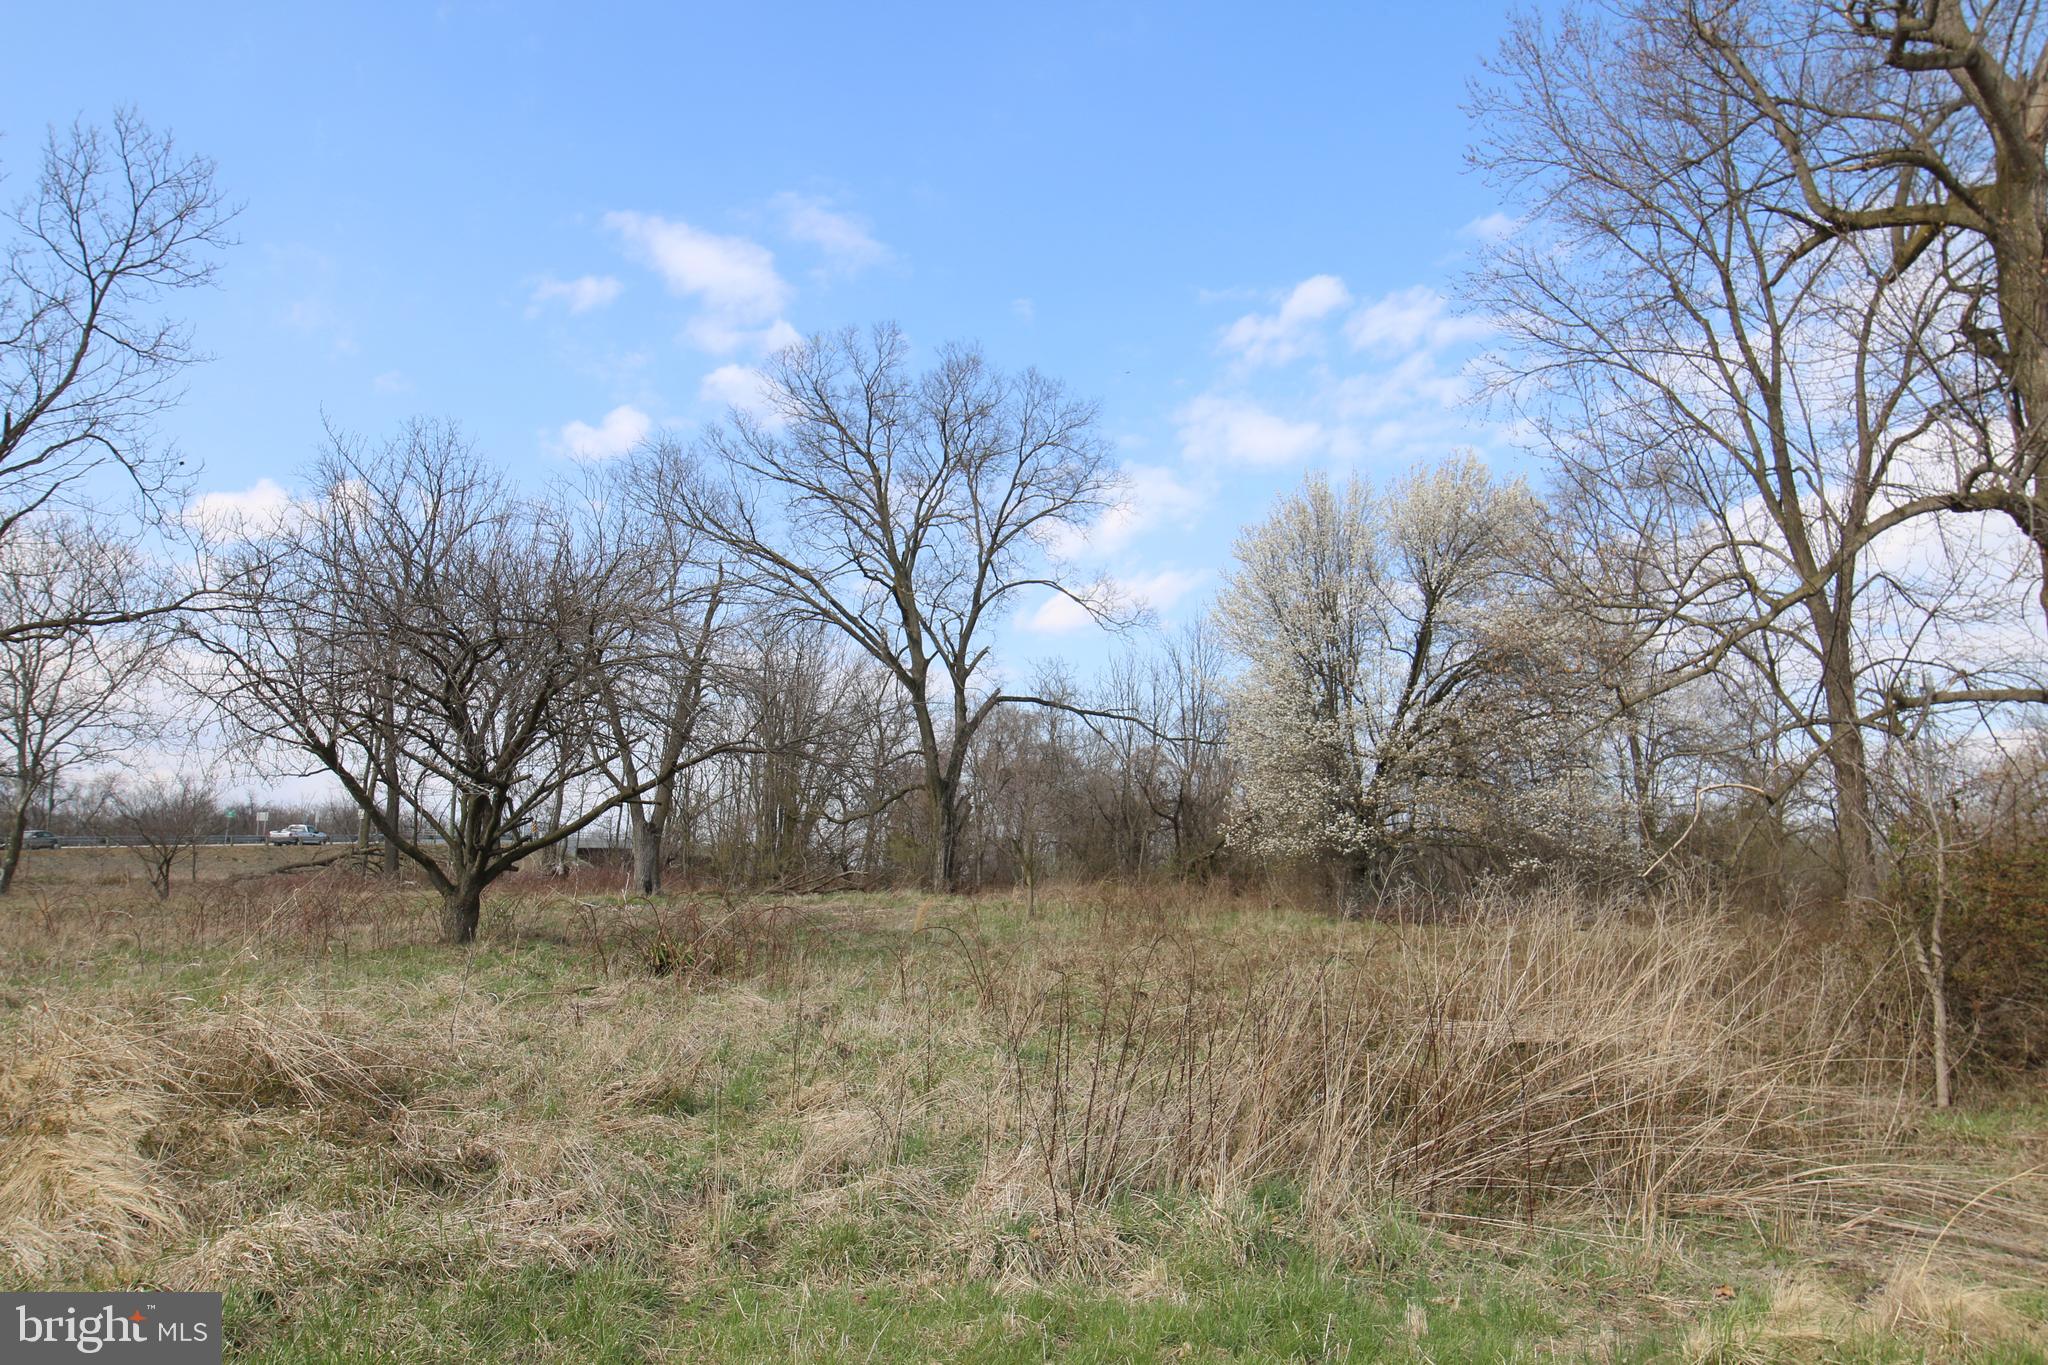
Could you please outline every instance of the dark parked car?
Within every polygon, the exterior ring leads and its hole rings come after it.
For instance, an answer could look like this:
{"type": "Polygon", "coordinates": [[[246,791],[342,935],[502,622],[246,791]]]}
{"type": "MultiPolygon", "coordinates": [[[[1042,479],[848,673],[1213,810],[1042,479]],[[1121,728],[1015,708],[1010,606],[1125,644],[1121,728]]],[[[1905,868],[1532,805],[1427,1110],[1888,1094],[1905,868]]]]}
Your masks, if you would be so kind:
{"type": "Polygon", "coordinates": [[[59,846],[58,837],[46,830],[31,829],[24,832],[23,845],[24,849],[53,849],[59,846]]]}

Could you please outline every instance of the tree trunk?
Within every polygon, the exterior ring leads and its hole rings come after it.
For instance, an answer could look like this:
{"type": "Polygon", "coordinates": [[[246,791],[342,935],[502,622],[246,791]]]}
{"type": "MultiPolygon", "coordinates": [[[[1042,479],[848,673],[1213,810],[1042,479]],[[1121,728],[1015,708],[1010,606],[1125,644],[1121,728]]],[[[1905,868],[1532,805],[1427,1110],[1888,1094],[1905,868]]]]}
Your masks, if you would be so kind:
{"type": "MultiPolygon", "coordinates": [[[[367,871],[371,836],[374,826],[369,805],[358,805],[355,844],[362,869],[367,871]]],[[[378,780],[373,754],[365,780],[368,789],[374,796],[378,780]]]]}
{"type": "Polygon", "coordinates": [[[957,888],[957,850],[960,833],[960,824],[956,782],[943,777],[932,780],[928,788],[928,797],[932,807],[933,829],[933,858],[930,876],[930,888],[934,893],[949,894],[957,888]]]}
{"type": "Polygon", "coordinates": [[[2014,468],[2022,474],[2013,491],[2031,500],[2025,512],[2011,514],[2017,528],[2033,542],[2041,577],[2037,597],[2044,619],[2048,619],[2048,521],[2038,514],[2048,495],[2048,460],[2041,459],[2043,445],[2048,445],[2048,348],[2042,328],[2048,324],[2048,231],[2041,212],[2042,174],[2039,148],[2000,146],[1996,166],[1997,185],[1989,205],[1999,230],[1991,237],[1997,271],[1998,308],[2005,336],[2011,387],[2019,400],[2014,468]]]}
{"type": "MultiPolygon", "coordinates": [[[[1837,638],[1824,653],[1822,683],[1825,700],[1828,756],[1835,794],[1838,855],[1841,865],[1845,900],[1868,907],[1878,894],[1877,844],[1863,728],[1856,707],[1855,682],[1847,657],[1850,647],[1846,638],[1837,638]]],[[[1837,617],[1839,636],[1846,637],[1846,623],[1837,617]]]]}
{"type": "Polygon", "coordinates": [[[1933,936],[1929,954],[1930,961],[1928,969],[1932,999],[1933,1060],[1936,1107],[1947,1110],[1952,1104],[1951,1080],[1950,1031],[1946,993],[1942,980],[1944,966],[1938,928],[1933,936]]]}
{"type": "Polygon", "coordinates": [[[1852,558],[1837,569],[1831,598],[1814,598],[1807,612],[1821,643],[1820,663],[1827,750],[1835,794],[1837,843],[1845,900],[1868,908],[1878,895],[1877,850],[1864,734],[1858,709],[1857,682],[1852,617],[1856,586],[1856,564],[1852,558]]]}
{"type": "MultiPolygon", "coordinates": [[[[395,833],[399,829],[400,811],[399,769],[395,718],[392,700],[388,694],[384,699],[383,715],[384,731],[382,743],[384,807],[386,826],[395,833]]],[[[398,881],[400,874],[400,854],[394,837],[385,837],[382,872],[387,881],[398,881]]],[[[417,816],[415,816],[414,837],[417,841],[417,816]]]]}
{"type": "Polygon", "coordinates": [[[18,870],[23,848],[23,825],[17,821],[10,829],[4,853],[0,858],[0,895],[9,894],[18,870]]]}
{"type": "Polygon", "coordinates": [[[1864,745],[1860,728],[1851,724],[1831,747],[1830,760],[1836,794],[1837,834],[1845,899],[1868,906],[1879,892],[1874,825],[1870,810],[1869,778],[1864,763],[1864,745]]]}
{"type": "Polygon", "coordinates": [[[1934,902],[1924,938],[1916,929],[1913,938],[1916,962],[1930,1000],[1935,1100],[1936,1108],[1948,1109],[1952,1102],[1950,1026],[1946,986],[1947,970],[1944,941],[1944,924],[1949,881],[1946,831],[1941,827],[1942,812],[1934,809],[1934,902]]]}
{"type": "Polygon", "coordinates": [[[1333,871],[1333,890],[1337,908],[1344,920],[1363,919],[1372,900],[1372,888],[1378,879],[1374,865],[1377,860],[1371,854],[1353,854],[1341,857],[1333,871]]]}
{"type": "Polygon", "coordinates": [[[27,790],[22,790],[13,808],[8,830],[4,855],[0,855],[0,895],[8,894],[17,873],[22,854],[25,831],[30,815],[31,798],[27,790]]]}
{"type": "MultiPolygon", "coordinates": [[[[552,844],[547,851],[546,868],[550,875],[564,878],[569,872],[569,853],[568,840],[564,839],[552,844]]],[[[565,790],[557,786],[552,803],[549,829],[551,833],[561,828],[565,805],[565,790]]]]}
{"type": "Polygon", "coordinates": [[[465,878],[444,893],[443,919],[444,941],[453,944],[467,944],[474,941],[480,921],[481,905],[481,888],[473,879],[465,878]]]}
{"type": "Polygon", "coordinates": [[[627,809],[631,826],[632,848],[632,870],[628,889],[630,894],[653,896],[660,892],[662,880],[662,857],[663,831],[657,823],[649,818],[633,803],[629,803],[627,809]]]}

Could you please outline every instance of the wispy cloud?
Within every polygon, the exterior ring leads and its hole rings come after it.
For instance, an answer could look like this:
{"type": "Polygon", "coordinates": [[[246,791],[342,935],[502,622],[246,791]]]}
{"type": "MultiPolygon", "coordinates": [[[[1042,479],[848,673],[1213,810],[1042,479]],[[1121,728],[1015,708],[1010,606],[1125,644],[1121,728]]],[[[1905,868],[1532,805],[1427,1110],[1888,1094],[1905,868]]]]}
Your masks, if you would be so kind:
{"type": "Polygon", "coordinates": [[[545,275],[537,281],[530,295],[529,315],[534,314],[550,303],[561,303],[571,314],[581,314],[607,306],[621,295],[623,288],[622,282],[614,276],[586,274],[566,281],[545,275]]]}
{"type": "Polygon", "coordinates": [[[769,390],[759,371],[751,367],[738,364],[725,364],[705,375],[699,386],[699,399],[724,407],[737,409],[757,418],[772,416],[774,410],[769,398],[769,390]]]}
{"type": "Polygon", "coordinates": [[[1511,235],[1521,226],[1520,220],[1498,211],[1472,219],[1456,232],[1460,238],[1484,241],[1498,240],[1511,235]]]}
{"type": "Polygon", "coordinates": [[[1323,273],[1300,282],[1287,295],[1277,310],[1271,313],[1251,313],[1240,317],[1224,331],[1221,348],[1253,366],[1287,364],[1314,351],[1320,342],[1322,321],[1351,303],[1351,295],[1340,277],[1323,273]]]}
{"type": "Polygon", "coordinates": [[[1086,527],[1067,529],[1053,539],[1051,549],[1063,559],[1105,558],[1122,553],[1141,537],[1159,526],[1190,523],[1204,510],[1211,496],[1211,487],[1189,482],[1171,467],[1153,464],[1128,464],[1123,468],[1124,486],[1120,498],[1086,527]]]}
{"type": "Polygon", "coordinates": [[[1474,349],[1496,331],[1491,319],[1461,314],[1441,290],[1425,282],[1360,298],[1335,274],[1317,274],[1274,296],[1276,307],[1243,314],[1222,331],[1218,350],[1232,362],[1205,392],[1172,411],[1185,461],[1213,481],[1227,479],[1228,469],[1280,468],[1317,459],[1403,465],[1473,443],[1484,446],[1501,433],[1475,422],[1467,404],[1476,389],[1474,349]]]}
{"type": "Polygon", "coordinates": [[[771,199],[770,208],[776,215],[786,236],[821,251],[834,272],[851,275],[888,261],[893,253],[873,236],[863,218],[834,209],[828,199],[784,191],[771,199]]]}
{"type": "Polygon", "coordinates": [[[630,451],[647,437],[653,428],[652,418],[644,411],[631,405],[621,405],[612,409],[595,426],[579,420],[569,421],[558,432],[560,447],[572,458],[585,461],[597,461],[616,457],[630,451]]]}
{"type": "Polygon", "coordinates": [[[268,477],[263,477],[245,489],[212,491],[195,496],[184,508],[186,523],[210,532],[229,534],[276,525],[294,505],[295,500],[286,489],[268,477]]]}
{"type": "Polygon", "coordinates": [[[1345,330],[1354,348],[1385,352],[1421,349],[1437,350],[1482,339],[1493,332],[1492,324],[1483,319],[1454,314],[1449,299],[1431,285],[1417,285],[1384,295],[1363,305],[1347,319],[1345,330]]]}
{"type": "MultiPolygon", "coordinates": [[[[1135,608],[1163,614],[1211,578],[1210,571],[1166,568],[1143,576],[1112,579],[1101,586],[1098,605],[1121,611],[1135,608]]],[[[1096,620],[1086,605],[1065,594],[1049,593],[1024,621],[1026,628],[1038,634],[1054,635],[1069,634],[1092,627],[1096,620]]]]}
{"type": "Polygon", "coordinates": [[[685,329],[693,342],[707,350],[723,352],[750,345],[770,350],[797,339],[794,329],[780,317],[794,293],[776,268],[772,251],[747,238],[710,233],[681,220],[632,211],[617,211],[605,215],[604,225],[623,241],[629,256],[656,271],[673,294],[696,301],[702,310],[685,329]]]}
{"type": "Polygon", "coordinates": [[[1205,393],[1183,405],[1174,415],[1185,458],[1198,463],[1274,466],[1301,460],[1321,450],[1327,443],[1327,431],[1318,422],[1289,420],[1247,398],[1205,393]]]}

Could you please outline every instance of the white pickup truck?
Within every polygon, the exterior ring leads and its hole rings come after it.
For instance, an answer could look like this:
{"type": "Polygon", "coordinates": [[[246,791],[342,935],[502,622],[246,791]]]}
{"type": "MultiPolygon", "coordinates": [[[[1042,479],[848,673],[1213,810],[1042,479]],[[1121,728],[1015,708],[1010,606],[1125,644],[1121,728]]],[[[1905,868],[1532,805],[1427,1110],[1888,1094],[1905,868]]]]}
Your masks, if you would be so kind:
{"type": "Polygon", "coordinates": [[[280,829],[268,831],[267,842],[272,845],[323,845],[329,841],[329,835],[308,824],[296,823],[280,829]]]}

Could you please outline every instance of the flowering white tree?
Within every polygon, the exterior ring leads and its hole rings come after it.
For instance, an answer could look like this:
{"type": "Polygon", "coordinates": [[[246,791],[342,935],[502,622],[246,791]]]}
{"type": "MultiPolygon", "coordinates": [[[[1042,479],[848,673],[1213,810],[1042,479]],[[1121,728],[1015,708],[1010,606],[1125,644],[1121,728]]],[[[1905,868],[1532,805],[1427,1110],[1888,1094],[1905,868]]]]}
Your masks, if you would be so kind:
{"type": "Polygon", "coordinates": [[[1236,563],[1217,604],[1217,624],[1248,665],[1233,694],[1231,735],[1242,765],[1245,806],[1236,837],[1267,856],[1329,858],[1343,875],[1347,897],[1383,889],[1413,854],[1429,847],[1468,845],[1485,836],[1500,807],[1494,796],[1504,775],[1494,759],[1543,707],[1515,703],[1522,658],[1543,646],[1522,587],[1539,506],[1522,483],[1495,480],[1476,457],[1464,455],[1412,473],[1381,493],[1355,478],[1340,490],[1316,474],[1237,540],[1236,563]]]}

